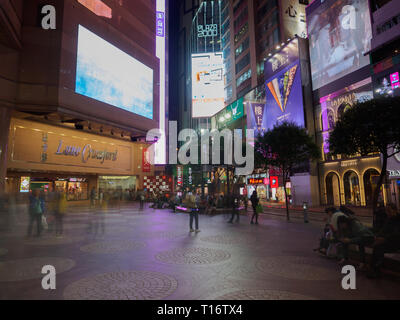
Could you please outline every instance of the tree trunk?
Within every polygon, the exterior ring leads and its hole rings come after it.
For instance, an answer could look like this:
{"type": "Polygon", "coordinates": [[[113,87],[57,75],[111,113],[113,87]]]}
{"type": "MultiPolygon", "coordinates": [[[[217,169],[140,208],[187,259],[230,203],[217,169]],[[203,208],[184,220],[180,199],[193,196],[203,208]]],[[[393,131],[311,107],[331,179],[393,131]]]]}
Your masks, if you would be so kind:
{"type": "Polygon", "coordinates": [[[283,170],[283,179],[285,198],[286,209],[287,221],[290,221],[289,210],[289,206],[287,193],[286,186],[286,175],[287,175],[283,170]]]}
{"type": "Polygon", "coordinates": [[[379,196],[381,188],[385,178],[387,169],[387,163],[388,157],[387,153],[382,155],[383,161],[381,172],[380,176],[379,177],[376,189],[374,190],[373,201],[373,209],[372,207],[373,213],[373,227],[375,227],[376,213],[378,201],[379,196]]]}

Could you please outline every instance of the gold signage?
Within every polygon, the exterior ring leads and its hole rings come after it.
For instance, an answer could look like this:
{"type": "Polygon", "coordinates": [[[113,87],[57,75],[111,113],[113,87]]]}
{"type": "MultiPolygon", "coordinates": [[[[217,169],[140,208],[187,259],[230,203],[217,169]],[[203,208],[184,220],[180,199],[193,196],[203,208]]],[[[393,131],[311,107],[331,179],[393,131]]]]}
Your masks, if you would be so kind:
{"type": "Polygon", "coordinates": [[[78,172],[102,174],[125,175],[132,175],[137,174],[134,165],[134,154],[140,154],[139,146],[127,141],[115,139],[55,126],[19,119],[12,119],[12,123],[10,135],[9,159],[8,166],[11,168],[25,170],[37,170],[71,172],[78,172]]]}
{"type": "Polygon", "coordinates": [[[105,149],[100,151],[93,148],[90,144],[86,144],[83,148],[71,145],[67,145],[63,146],[63,140],[60,140],[57,150],[55,154],[57,155],[72,156],[76,157],[81,156],[81,160],[83,163],[87,163],[89,159],[96,159],[101,160],[102,165],[106,159],[107,160],[116,161],[117,159],[118,150],[115,150],[115,152],[110,152],[105,149]]]}

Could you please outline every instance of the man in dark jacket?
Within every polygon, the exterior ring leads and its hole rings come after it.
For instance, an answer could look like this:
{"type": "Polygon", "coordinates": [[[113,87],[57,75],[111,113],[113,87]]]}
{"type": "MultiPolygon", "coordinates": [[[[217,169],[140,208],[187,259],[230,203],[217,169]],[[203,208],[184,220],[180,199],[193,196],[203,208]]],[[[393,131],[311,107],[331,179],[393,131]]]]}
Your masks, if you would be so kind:
{"type": "Polygon", "coordinates": [[[383,263],[384,255],[386,253],[395,252],[400,250],[400,215],[398,214],[396,206],[393,204],[389,204],[386,208],[386,213],[388,217],[387,221],[377,234],[375,240],[373,247],[373,254],[371,264],[371,271],[366,275],[370,278],[376,278],[380,276],[380,268],[383,263]]]}
{"type": "Polygon", "coordinates": [[[236,214],[236,222],[238,223],[240,219],[240,213],[239,209],[240,205],[239,206],[240,200],[239,196],[235,193],[233,196],[229,197],[230,201],[230,206],[232,210],[232,212],[231,219],[227,222],[232,223],[233,223],[233,221],[236,214]]]}
{"type": "Polygon", "coordinates": [[[372,231],[370,230],[359,221],[354,218],[350,218],[345,215],[338,217],[337,221],[339,232],[339,242],[341,242],[341,246],[340,249],[342,257],[341,264],[347,264],[348,258],[348,248],[350,244],[358,245],[360,254],[361,262],[358,269],[364,269],[366,260],[365,253],[365,246],[371,245],[374,241],[375,237],[372,231]]]}
{"type": "Polygon", "coordinates": [[[253,221],[253,220],[255,216],[256,220],[255,224],[258,225],[258,218],[257,207],[259,203],[259,199],[256,191],[253,191],[252,196],[251,194],[250,200],[252,205],[253,211],[254,212],[251,220],[251,224],[255,223],[253,221]]]}

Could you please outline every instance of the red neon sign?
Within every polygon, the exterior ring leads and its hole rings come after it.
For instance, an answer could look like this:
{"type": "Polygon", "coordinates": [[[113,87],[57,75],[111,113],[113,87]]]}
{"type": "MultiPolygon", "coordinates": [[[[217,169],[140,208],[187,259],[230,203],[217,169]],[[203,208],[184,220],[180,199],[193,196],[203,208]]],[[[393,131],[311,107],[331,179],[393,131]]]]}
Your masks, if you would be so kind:
{"type": "Polygon", "coordinates": [[[278,177],[276,176],[271,176],[270,179],[271,188],[278,188],[279,186],[278,177]]]}

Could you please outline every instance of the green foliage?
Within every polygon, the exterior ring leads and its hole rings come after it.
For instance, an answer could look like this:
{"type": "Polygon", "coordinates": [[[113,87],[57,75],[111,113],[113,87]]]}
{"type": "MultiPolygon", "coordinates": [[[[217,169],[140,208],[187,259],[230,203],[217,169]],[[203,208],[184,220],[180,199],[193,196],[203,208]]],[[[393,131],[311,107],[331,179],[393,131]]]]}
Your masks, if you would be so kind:
{"type": "Polygon", "coordinates": [[[266,132],[262,135],[258,135],[255,145],[255,162],[257,167],[264,167],[272,166],[280,168],[284,172],[288,174],[294,167],[303,163],[309,160],[318,160],[320,157],[320,150],[313,140],[308,134],[305,129],[300,127],[293,123],[287,122],[283,122],[283,123],[266,132]]]}
{"type": "Polygon", "coordinates": [[[330,134],[329,143],[329,147],[332,154],[341,154],[351,156],[358,153],[364,156],[373,153],[379,152],[390,157],[387,153],[389,147],[399,146],[400,142],[400,97],[393,98],[375,99],[365,102],[355,104],[352,108],[345,112],[336,124],[334,129],[330,134]]]}

